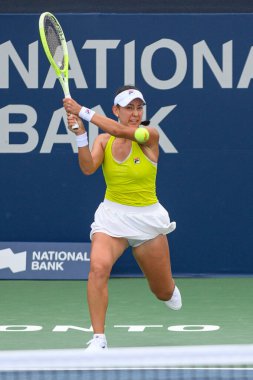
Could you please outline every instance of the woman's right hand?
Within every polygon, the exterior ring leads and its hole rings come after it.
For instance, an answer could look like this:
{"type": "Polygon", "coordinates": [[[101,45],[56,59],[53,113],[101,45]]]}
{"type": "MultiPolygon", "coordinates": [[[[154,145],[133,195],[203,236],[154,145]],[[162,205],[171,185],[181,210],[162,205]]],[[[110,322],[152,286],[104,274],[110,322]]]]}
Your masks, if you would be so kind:
{"type": "Polygon", "coordinates": [[[69,130],[77,135],[80,135],[86,132],[84,125],[81,119],[78,117],[72,114],[68,114],[67,117],[68,124],[68,128],[69,130]],[[77,123],[79,128],[73,130],[72,127],[77,123]]]}

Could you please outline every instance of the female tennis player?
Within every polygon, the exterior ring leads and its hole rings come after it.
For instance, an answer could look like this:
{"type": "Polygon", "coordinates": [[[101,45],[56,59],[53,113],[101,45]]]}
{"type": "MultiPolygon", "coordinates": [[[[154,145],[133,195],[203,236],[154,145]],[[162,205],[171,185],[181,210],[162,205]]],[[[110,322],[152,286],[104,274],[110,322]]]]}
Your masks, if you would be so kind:
{"type": "Polygon", "coordinates": [[[87,350],[95,351],[108,349],[105,333],[105,321],[108,302],[108,282],[112,267],[128,246],[132,247],[133,254],[137,262],[148,281],[151,291],[170,308],[178,311],[182,305],[180,293],[172,277],[168,240],[166,235],[174,230],[176,226],[175,222],[171,222],[168,213],[158,201],[156,193],[156,181],[157,165],[159,154],[159,134],[156,128],[152,127],[145,128],[144,135],[138,136],[135,131],[141,126],[145,101],[141,92],[135,86],[124,86],[117,91],[112,110],[118,121],[108,118],[80,105],[73,99],[65,98],[63,102],[68,116],[68,122],[69,130],[77,122],[80,127],[72,132],[76,134],[78,149],[79,166],[84,174],[89,175],[93,173],[102,165],[106,188],[104,200],[99,206],[95,214],[94,221],[91,226],[91,252],[90,271],[88,279],[87,296],[91,321],[94,333],[93,339],[89,343],[87,350]],[[87,132],[81,119],[91,122],[106,133],[99,134],[95,140],[91,152],[88,146],[87,132]]]}

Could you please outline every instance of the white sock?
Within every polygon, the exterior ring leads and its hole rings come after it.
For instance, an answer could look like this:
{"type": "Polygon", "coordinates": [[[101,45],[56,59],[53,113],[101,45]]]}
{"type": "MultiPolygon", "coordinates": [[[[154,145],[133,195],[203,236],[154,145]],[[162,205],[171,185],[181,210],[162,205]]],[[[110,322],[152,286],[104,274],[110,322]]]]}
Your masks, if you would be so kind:
{"type": "Polygon", "coordinates": [[[93,337],[95,338],[106,339],[105,334],[94,334],[93,337]]]}
{"type": "Polygon", "coordinates": [[[167,301],[165,301],[165,304],[170,308],[174,310],[180,310],[182,306],[181,294],[180,293],[179,289],[175,286],[171,299],[167,301]]]}

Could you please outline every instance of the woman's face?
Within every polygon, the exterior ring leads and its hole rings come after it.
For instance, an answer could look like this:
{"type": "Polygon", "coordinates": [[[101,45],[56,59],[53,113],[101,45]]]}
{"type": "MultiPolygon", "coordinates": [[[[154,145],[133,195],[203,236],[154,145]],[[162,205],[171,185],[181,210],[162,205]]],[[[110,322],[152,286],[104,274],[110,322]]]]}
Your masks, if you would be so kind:
{"type": "Polygon", "coordinates": [[[119,119],[121,124],[128,126],[138,127],[140,124],[142,120],[143,114],[143,101],[140,99],[134,99],[127,106],[123,107],[117,105],[114,113],[119,119]]]}

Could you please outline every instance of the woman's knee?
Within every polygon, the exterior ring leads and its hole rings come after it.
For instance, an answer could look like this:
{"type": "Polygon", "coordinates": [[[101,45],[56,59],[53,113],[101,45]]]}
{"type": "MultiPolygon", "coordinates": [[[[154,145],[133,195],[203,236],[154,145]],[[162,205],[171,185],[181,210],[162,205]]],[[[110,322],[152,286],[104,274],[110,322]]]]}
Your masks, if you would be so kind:
{"type": "Polygon", "coordinates": [[[111,266],[110,264],[102,263],[93,263],[90,268],[88,279],[97,282],[105,282],[109,279],[111,271],[111,266]]]}
{"type": "Polygon", "coordinates": [[[174,289],[172,288],[163,288],[159,287],[151,286],[151,290],[152,292],[156,297],[158,299],[162,301],[166,301],[170,300],[173,294],[174,289]]]}

